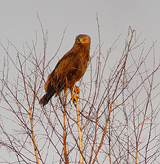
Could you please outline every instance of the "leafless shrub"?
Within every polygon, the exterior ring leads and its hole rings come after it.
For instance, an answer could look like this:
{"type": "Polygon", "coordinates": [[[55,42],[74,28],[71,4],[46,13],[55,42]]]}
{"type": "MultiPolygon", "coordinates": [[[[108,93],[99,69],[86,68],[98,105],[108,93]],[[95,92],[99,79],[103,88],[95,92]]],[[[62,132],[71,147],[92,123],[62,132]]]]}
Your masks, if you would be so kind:
{"type": "MultiPolygon", "coordinates": [[[[106,55],[101,52],[101,44],[100,33],[98,30],[99,38],[99,44],[91,58],[85,77],[78,84],[81,91],[78,101],[79,114],[76,112],[77,104],[72,104],[69,92],[66,98],[66,108],[63,103],[65,97],[63,92],[60,97],[52,98],[51,102],[44,108],[39,105],[39,99],[42,95],[45,80],[44,75],[50,72],[49,65],[53,58],[46,63],[47,33],[45,33],[41,24],[42,29],[44,49],[42,58],[36,53],[37,37],[32,46],[27,45],[22,54],[13,44],[9,42],[9,46],[15,49],[17,55],[15,60],[12,54],[1,44],[6,56],[4,59],[4,65],[1,74],[1,100],[0,131],[1,135],[0,144],[1,148],[0,159],[2,163],[66,163],[80,163],[80,155],[84,163],[116,163],[157,163],[159,160],[159,148],[160,144],[158,127],[159,123],[158,117],[160,109],[159,99],[159,82],[156,77],[159,76],[159,63],[157,64],[155,53],[155,41],[148,51],[145,52],[144,41],[140,42],[141,34],[137,36],[136,31],[129,28],[124,50],[117,55],[122,54],[120,59],[115,61],[115,63],[109,63],[110,57],[114,52],[115,46],[120,36],[117,39],[109,49],[106,55]],[[14,70],[14,78],[10,78],[11,68],[11,64],[14,70]],[[82,148],[80,147],[79,138],[82,134],[82,148]],[[137,52],[139,54],[139,58],[134,57],[137,52]],[[81,133],[78,133],[77,124],[81,133]],[[108,65],[112,66],[109,69],[108,65]]],[[[98,18],[96,19],[99,27],[98,18]]]]}

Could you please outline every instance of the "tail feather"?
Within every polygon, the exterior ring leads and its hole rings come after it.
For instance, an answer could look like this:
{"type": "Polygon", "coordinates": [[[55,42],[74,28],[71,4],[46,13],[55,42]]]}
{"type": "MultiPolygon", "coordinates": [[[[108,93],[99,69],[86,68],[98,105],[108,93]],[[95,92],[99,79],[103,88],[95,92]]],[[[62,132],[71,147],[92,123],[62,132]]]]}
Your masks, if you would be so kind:
{"type": "Polygon", "coordinates": [[[44,106],[47,104],[54,94],[54,92],[49,94],[47,93],[40,99],[39,103],[43,105],[44,106]]]}

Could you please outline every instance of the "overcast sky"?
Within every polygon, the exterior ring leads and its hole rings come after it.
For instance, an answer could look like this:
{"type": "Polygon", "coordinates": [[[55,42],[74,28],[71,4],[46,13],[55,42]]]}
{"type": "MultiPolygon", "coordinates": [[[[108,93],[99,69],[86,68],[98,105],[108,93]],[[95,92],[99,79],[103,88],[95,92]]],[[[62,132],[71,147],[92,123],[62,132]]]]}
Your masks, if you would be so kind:
{"type": "MultiPolygon", "coordinates": [[[[33,1],[28,0],[26,1],[21,0],[7,1],[2,0],[0,7],[0,42],[5,45],[7,44],[7,40],[11,41],[17,48],[21,48],[26,41],[29,43],[35,39],[36,30],[38,32],[38,36],[41,36],[40,26],[36,12],[39,16],[43,25],[44,29],[48,30],[48,34],[49,38],[48,43],[48,51],[54,53],[56,49],[59,44],[63,34],[64,29],[67,27],[63,44],[62,48],[62,52],[65,52],[69,50],[73,44],[76,35],[81,33],[85,33],[91,36],[92,41],[92,45],[91,53],[95,47],[98,41],[97,40],[98,35],[97,30],[96,13],[98,14],[100,27],[101,37],[102,40],[107,49],[120,34],[125,38],[126,38],[128,27],[130,26],[134,29],[139,33],[143,31],[143,37],[147,39],[150,43],[160,38],[160,18],[159,20],[160,12],[160,0],[100,0],[102,1],[95,0],[79,1],[75,0],[55,1],[57,0],[47,1],[41,1],[43,0],[33,1]]],[[[1,56],[4,55],[0,48],[1,56]]]]}
{"type": "MultiPolygon", "coordinates": [[[[37,13],[38,13],[44,29],[48,31],[48,36],[47,59],[49,60],[54,54],[56,52],[59,45],[65,29],[66,28],[64,40],[61,48],[56,59],[55,63],[72,47],[75,38],[78,34],[83,33],[90,35],[91,39],[91,54],[94,52],[95,48],[98,43],[98,34],[96,16],[96,12],[98,15],[100,25],[101,41],[104,42],[103,47],[106,52],[118,36],[122,34],[117,46],[119,46],[121,51],[123,50],[126,36],[127,38],[128,27],[130,26],[137,31],[137,35],[142,32],[142,39],[147,38],[147,42],[149,48],[152,44],[152,42],[160,38],[160,18],[159,20],[160,12],[160,0],[100,0],[102,1],[94,0],[81,1],[73,0],[65,0],[63,1],[59,0],[46,1],[38,0],[33,1],[29,0],[25,1],[21,0],[8,1],[2,0],[0,7],[0,43],[7,47],[8,40],[15,45],[18,50],[23,51],[23,45],[27,42],[31,47],[33,39],[34,41],[37,33],[38,42],[42,41],[42,36],[40,24],[37,17],[37,13]]],[[[0,69],[2,69],[3,61],[5,54],[0,46],[0,69]]],[[[38,53],[42,54],[43,49],[41,43],[37,49],[38,53]]],[[[157,56],[160,51],[159,49],[160,45],[159,40],[156,45],[157,56]]],[[[16,56],[16,52],[10,52],[13,57],[16,56]]]]}
{"type": "MultiPolygon", "coordinates": [[[[63,42],[59,52],[54,61],[53,69],[59,58],[61,58],[73,45],[75,38],[78,34],[88,34],[91,38],[91,55],[92,55],[98,43],[98,31],[96,17],[96,13],[98,14],[99,24],[100,26],[101,42],[103,42],[103,55],[107,54],[107,51],[119,35],[121,35],[119,42],[115,45],[118,47],[116,54],[112,56],[114,61],[122,54],[127,36],[128,28],[130,25],[136,32],[138,36],[142,31],[141,40],[146,39],[145,49],[148,51],[154,41],[158,40],[155,47],[156,49],[156,56],[158,57],[160,53],[160,41],[159,43],[160,33],[159,31],[160,27],[160,0],[100,0],[102,1],[94,0],[81,1],[73,0],[68,0],[60,1],[56,0],[44,1],[40,0],[36,1],[30,0],[25,1],[21,0],[8,1],[2,0],[0,6],[0,43],[7,48],[8,40],[19,50],[23,52],[23,46],[27,44],[32,47],[32,41],[36,39],[36,33],[38,42],[36,49],[39,56],[43,54],[42,33],[40,24],[37,15],[38,14],[44,29],[48,31],[48,39],[47,52],[46,56],[47,60],[51,59],[57,50],[63,35],[64,30],[66,29],[63,42]]],[[[0,47],[0,68],[2,71],[4,55],[6,56],[4,50],[0,47]]],[[[9,48],[9,52],[12,57],[16,57],[16,52],[9,48]]],[[[15,75],[11,73],[10,76],[15,75]]]]}

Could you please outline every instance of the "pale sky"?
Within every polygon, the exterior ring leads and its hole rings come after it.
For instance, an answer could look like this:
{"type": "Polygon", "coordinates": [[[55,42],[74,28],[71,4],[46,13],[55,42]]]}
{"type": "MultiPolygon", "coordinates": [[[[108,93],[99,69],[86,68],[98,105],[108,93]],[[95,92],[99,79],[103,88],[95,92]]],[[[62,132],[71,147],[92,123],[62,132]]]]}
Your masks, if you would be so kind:
{"type": "MultiPolygon", "coordinates": [[[[0,43],[7,48],[8,40],[15,45],[18,50],[23,51],[23,46],[27,42],[31,47],[33,39],[35,42],[36,32],[38,41],[42,42],[42,36],[41,27],[37,15],[38,14],[44,29],[48,31],[47,60],[51,59],[54,54],[57,50],[63,35],[64,30],[66,29],[62,45],[57,57],[55,59],[55,64],[57,63],[58,59],[62,57],[72,46],[77,35],[82,34],[88,34],[91,38],[91,54],[93,53],[98,43],[98,30],[97,26],[96,13],[98,14],[99,24],[100,26],[101,42],[103,42],[103,51],[104,55],[119,35],[122,34],[117,44],[118,48],[121,52],[114,55],[112,60],[116,61],[116,55],[121,56],[125,43],[125,38],[127,37],[128,27],[131,26],[138,34],[142,32],[142,40],[146,37],[146,48],[149,49],[154,41],[158,40],[156,46],[156,55],[159,60],[160,54],[160,5],[160,0],[80,0],[82,1],[74,0],[26,0],[28,1],[20,0],[16,0],[12,1],[0,0],[0,43]]],[[[3,67],[3,60],[6,55],[3,49],[0,46],[0,72],[3,67]]],[[[43,45],[38,43],[37,50],[40,56],[43,54],[43,45]]],[[[13,58],[16,57],[16,51],[9,50],[10,54],[13,58]]],[[[15,74],[10,67],[10,73],[11,79],[15,74]]],[[[0,79],[2,74],[0,73],[0,79]]]]}
{"type": "MultiPolygon", "coordinates": [[[[63,32],[66,27],[65,37],[61,48],[58,55],[60,57],[72,47],[75,38],[78,34],[83,33],[90,35],[91,39],[91,53],[93,53],[98,42],[98,34],[96,16],[96,12],[98,15],[100,25],[101,41],[104,42],[103,48],[107,51],[107,50],[112,44],[119,35],[122,34],[118,46],[123,48],[125,39],[127,37],[128,27],[130,26],[137,31],[137,35],[142,32],[142,39],[146,38],[149,46],[153,43],[152,42],[160,38],[160,22],[159,18],[160,12],[160,0],[123,0],[119,1],[115,0],[107,0],[97,1],[93,0],[81,1],[72,0],[68,1],[54,1],[56,0],[48,1],[20,1],[16,0],[14,1],[1,1],[0,10],[0,42],[6,47],[8,43],[7,39],[14,44],[19,50],[23,50],[23,45],[27,42],[30,46],[35,37],[37,31],[38,40],[41,40],[42,38],[41,28],[37,16],[37,12],[41,20],[44,30],[48,30],[48,42],[47,55],[48,61],[56,51],[63,35],[63,32]]],[[[0,62],[3,62],[3,58],[5,54],[0,47],[0,56],[2,59],[0,62]]],[[[160,47],[159,40],[156,47],[160,47]]],[[[39,46],[40,54],[42,45],[39,46]]],[[[157,51],[160,52],[158,48],[157,51]]],[[[12,54],[13,56],[16,54],[12,54]]]]}
{"type": "Polygon", "coordinates": [[[85,33],[91,36],[92,40],[92,50],[97,42],[97,32],[96,13],[98,13],[100,28],[101,35],[101,39],[105,42],[105,47],[111,45],[117,36],[121,34],[126,37],[129,25],[139,33],[143,31],[143,36],[151,42],[156,40],[160,38],[160,32],[159,34],[160,24],[159,16],[160,14],[160,0],[123,0],[119,1],[115,0],[110,0],[94,1],[96,0],[79,1],[73,0],[67,1],[20,1],[16,0],[14,1],[1,1],[0,10],[0,18],[1,22],[0,31],[0,42],[6,45],[7,39],[20,48],[26,41],[30,42],[35,39],[35,34],[37,30],[40,36],[40,26],[37,17],[37,13],[38,13],[44,28],[48,30],[49,42],[48,40],[49,48],[48,46],[49,51],[55,51],[59,43],[63,33],[64,29],[67,27],[65,35],[65,39],[62,47],[65,51],[69,49],[73,43],[75,36],[81,33],[85,33]]]}

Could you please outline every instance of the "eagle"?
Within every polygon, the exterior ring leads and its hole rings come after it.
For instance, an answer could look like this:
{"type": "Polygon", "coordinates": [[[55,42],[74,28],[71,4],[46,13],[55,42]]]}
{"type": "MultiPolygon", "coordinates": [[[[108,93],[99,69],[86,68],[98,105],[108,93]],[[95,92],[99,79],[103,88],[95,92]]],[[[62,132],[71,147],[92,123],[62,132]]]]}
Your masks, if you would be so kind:
{"type": "Polygon", "coordinates": [[[75,42],[73,46],[58,62],[54,69],[49,75],[47,80],[45,84],[45,88],[46,94],[40,99],[39,103],[43,105],[44,106],[47,104],[54,94],[56,96],[60,94],[62,90],[65,90],[69,88],[72,92],[74,86],[77,81],[79,81],[84,74],[88,65],[88,63],[90,56],[89,57],[90,49],[90,43],[91,41],[90,36],[83,34],[81,34],[76,37],[75,42]]]}

